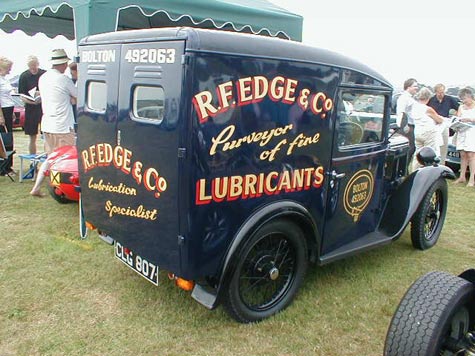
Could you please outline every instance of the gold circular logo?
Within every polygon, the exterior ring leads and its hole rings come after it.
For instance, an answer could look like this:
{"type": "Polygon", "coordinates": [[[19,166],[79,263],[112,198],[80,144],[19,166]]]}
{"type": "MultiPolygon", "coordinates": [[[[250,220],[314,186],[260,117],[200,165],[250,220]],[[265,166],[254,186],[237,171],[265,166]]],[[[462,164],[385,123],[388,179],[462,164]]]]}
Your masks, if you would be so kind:
{"type": "Polygon", "coordinates": [[[372,173],[368,170],[360,170],[354,174],[346,186],[344,194],[344,206],[347,213],[353,217],[353,221],[356,222],[359,220],[360,216],[370,201],[373,193],[374,181],[372,173]]]}

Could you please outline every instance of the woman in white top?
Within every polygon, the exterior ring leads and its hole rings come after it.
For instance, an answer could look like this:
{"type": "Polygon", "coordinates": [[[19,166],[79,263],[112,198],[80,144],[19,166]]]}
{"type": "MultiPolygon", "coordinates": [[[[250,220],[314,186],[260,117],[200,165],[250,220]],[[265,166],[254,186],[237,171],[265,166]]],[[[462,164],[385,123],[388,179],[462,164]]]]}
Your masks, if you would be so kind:
{"type": "MultiPolygon", "coordinates": [[[[10,72],[13,64],[13,62],[6,57],[0,56],[0,108],[1,106],[0,115],[0,126],[4,126],[5,126],[9,133],[13,128],[13,120],[14,102],[11,95],[12,89],[10,82],[6,77],[10,72]]],[[[12,168],[13,162],[11,158],[10,161],[7,170],[8,168],[9,173],[14,173],[12,168]]],[[[14,147],[8,147],[7,150],[12,150],[14,147]]],[[[0,129],[3,130],[3,127],[0,129]]]]}
{"type": "Polygon", "coordinates": [[[460,151],[461,162],[460,169],[460,176],[456,181],[456,183],[466,183],[467,164],[470,169],[470,177],[467,186],[473,187],[475,183],[474,179],[475,175],[475,100],[473,91],[469,88],[464,88],[459,91],[459,96],[462,102],[458,110],[457,115],[462,122],[470,123],[473,126],[464,131],[458,131],[454,137],[454,143],[456,146],[457,151],[460,151]]]}
{"type": "MultiPolygon", "coordinates": [[[[440,156],[440,148],[443,143],[441,125],[444,121],[444,117],[438,115],[436,111],[427,105],[428,101],[434,94],[427,88],[424,87],[415,95],[416,103],[413,104],[412,113],[414,119],[415,129],[414,127],[416,152],[423,147],[432,147],[437,155],[440,156]]],[[[415,154],[412,163],[412,169],[413,171],[420,166],[417,161],[416,155],[415,154]]]]}

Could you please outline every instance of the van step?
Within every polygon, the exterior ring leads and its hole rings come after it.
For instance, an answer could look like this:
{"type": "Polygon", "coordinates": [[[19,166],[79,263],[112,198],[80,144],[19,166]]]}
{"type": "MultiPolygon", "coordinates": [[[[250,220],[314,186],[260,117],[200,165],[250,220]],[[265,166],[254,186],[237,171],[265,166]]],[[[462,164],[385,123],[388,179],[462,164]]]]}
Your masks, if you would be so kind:
{"type": "Polygon", "coordinates": [[[393,240],[393,236],[388,236],[382,232],[378,231],[375,231],[364,236],[331,252],[319,257],[320,264],[326,264],[334,261],[340,259],[344,258],[362,251],[371,249],[382,245],[389,244],[393,240]]]}

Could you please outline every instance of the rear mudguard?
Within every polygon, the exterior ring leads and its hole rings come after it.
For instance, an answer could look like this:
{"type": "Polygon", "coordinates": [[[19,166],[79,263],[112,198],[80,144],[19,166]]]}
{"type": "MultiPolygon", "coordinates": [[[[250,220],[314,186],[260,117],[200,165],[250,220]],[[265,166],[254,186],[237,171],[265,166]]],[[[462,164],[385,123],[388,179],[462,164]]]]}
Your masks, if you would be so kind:
{"type": "Polygon", "coordinates": [[[212,288],[204,285],[196,284],[192,292],[192,297],[197,301],[209,309],[213,309],[219,305],[221,292],[226,283],[227,278],[231,275],[238,260],[240,250],[242,246],[255,231],[271,220],[282,218],[286,218],[297,223],[307,237],[307,242],[310,253],[310,260],[316,261],[316,247],[320,242],[320,236],[311,216],[307,209],[301,205],[293,201],[280,201],[267,205],[258,211],[246,220],[234,238],[226,254],[222,268],[220,270],[219,281],[216,288],[212,288]]]}
{"type": "Polygon", "coordinates": [[[436,181],[441,178],[448,179],[455,179],[455,175],[451,169],[442,165],[436,166],[429,166],[418,169],[407,177],[391,194],[386,205],[380,225],[379,230],[395,239],[400,236],[412,218],[429,188],[436,181]]]}

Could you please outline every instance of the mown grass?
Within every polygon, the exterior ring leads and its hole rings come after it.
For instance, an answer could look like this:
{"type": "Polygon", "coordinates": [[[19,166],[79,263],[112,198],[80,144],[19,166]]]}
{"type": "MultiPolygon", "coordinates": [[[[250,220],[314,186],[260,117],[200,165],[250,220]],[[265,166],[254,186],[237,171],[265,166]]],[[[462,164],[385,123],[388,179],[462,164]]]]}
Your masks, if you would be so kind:
{"type": "MultiPolygon", "coordinates": [[[[308,273],[304,284],[295,301],[288,309],[274,317],[254,325],[237,324],[226,315],[221,307],[210,312],[190,298],[189,294],[178,289],[161,273],[161,284],[158,289],[114,259],[112,248],[100,241],[94,233],[85,241],[78,238],[77,204],[60,205],[48,196],[42,199],[29,197],[32,181],[11,183],[6,177],[0,177],[0,355],[296,355],[381,355],[387,328],[393,313],[405,291],[416,278],[431,270],[442,270],[457,274],[470,267],[475,267],[475,242],[473,230],[473,210],[475,206],[475,190],[449,183],[449,209],[443,233],[437,246],[425,252],[413,250],[408,231],[394,244],[321,267],[313,266],[308,273]]],[[[18,153],[26,153],[26,136],[18,130],[15,135],[18,153]]]]}

